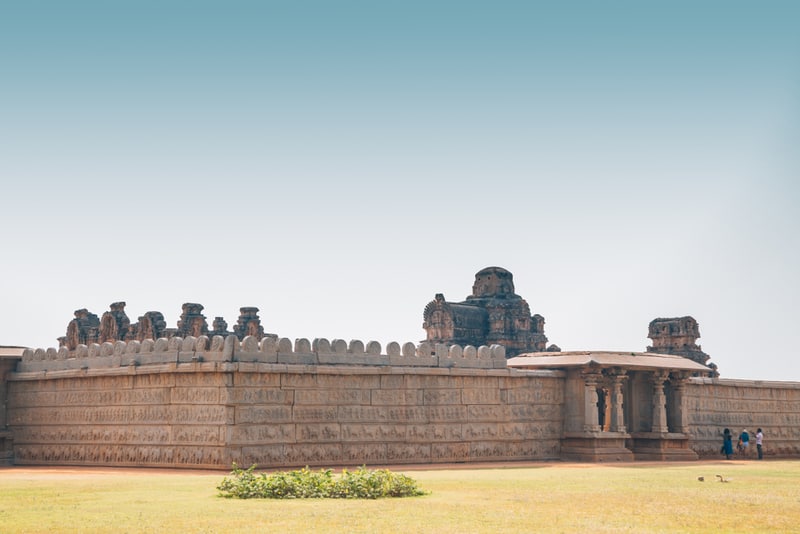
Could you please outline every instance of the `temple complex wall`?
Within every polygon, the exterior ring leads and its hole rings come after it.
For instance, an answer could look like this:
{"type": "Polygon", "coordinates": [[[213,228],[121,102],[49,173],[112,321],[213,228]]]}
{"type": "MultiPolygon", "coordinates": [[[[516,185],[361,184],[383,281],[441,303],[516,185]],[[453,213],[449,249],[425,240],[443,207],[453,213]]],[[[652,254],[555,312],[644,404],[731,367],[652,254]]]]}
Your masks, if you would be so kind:
{"type": "Polygon", "coordinates": [[[88,347],[71,352],[28,352],[8,378],[7,421],[12,434],[15,465],[82,465],[139,466],[229,469],[232,463],[273,467],[462,462],[501,460],[550,460],[559,458],[563,405],[563,373],[556,371],[520,371],[496,366],[506,360],[501,347],[441,347],[425,344],[415,347],[390,346],[384,355],[378,346],[353,341],[347,348],[338,342],[298,340],[293,346],[280,340],[258,344],[229,337],[213,351],[208,344],[194,344],[175,338],[138,345],[127,343],[88,347]]]}
{"type": "MultiPolygon", "coordinates": [[[[508,369],[502,346],[465,347],[436,344],[388,344],[385,351],[375,342],[265,338],[211,338],[201,336],[77,346],[76,350],[26,350],[5,375],[6,410],[3,443],[9,460],[18,465],[80,465],[135,466],[230,469],[231,463],[276,467],[471,462],[507,460],[555,460],[560,458],[569,421],[580,423],[581,413],[567,413],[568,400],[582,394],[563,371],[508,369]]],[[[766,457],[800,457],[800,383],[692,378],[686,383],[681,406],[690,448],[705,458],[718,458],[723,428],[730,428],[736,437],[745,427],[753,437],[758,426],[764,429],[766,457]]]]}
{"type": "Polygon", "coordinates": [[[701,457],[719,458],[724,428],[730,428],[735,441],[744,428],[751,436],[749,456],[755,458],[755,431],[761,427],[764,433],[764,457],[800,457],[800,382],[761,381],[707,378],[692,378],[686,389],[686,403],[688,431],[692,438],[690,447],[701,457]]]}

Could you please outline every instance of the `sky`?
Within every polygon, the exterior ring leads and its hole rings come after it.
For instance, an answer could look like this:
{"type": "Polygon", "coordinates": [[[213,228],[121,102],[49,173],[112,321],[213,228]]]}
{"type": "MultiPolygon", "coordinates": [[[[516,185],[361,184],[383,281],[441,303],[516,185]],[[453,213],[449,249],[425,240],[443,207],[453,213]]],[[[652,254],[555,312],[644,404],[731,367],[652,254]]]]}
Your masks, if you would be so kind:
{"type": "Polygon", "coordinates": [[[184,302],[202,303],[209,322],[220,315],[233,327],[241,307],[256,306],[266,331],[291,339],[315,337],[407,342],[424,340],[422,309],[438,292],[456,303],[469,296],[476,271],[498,265],[513,272],[516,290],[545,321],[545,335],[564,350],[646,350],[651,319],[691,315],[700,323],[701,344],[724,378],[800,381],[799,324],[800,280],[800,3],[789,1],[596,2],[236,1],[76,2],[0,1],[0,345],[54,347],[78,308],[102,315],[112,302],[125,301],[130,320],[156,309],[175,327],[184,302]]]}

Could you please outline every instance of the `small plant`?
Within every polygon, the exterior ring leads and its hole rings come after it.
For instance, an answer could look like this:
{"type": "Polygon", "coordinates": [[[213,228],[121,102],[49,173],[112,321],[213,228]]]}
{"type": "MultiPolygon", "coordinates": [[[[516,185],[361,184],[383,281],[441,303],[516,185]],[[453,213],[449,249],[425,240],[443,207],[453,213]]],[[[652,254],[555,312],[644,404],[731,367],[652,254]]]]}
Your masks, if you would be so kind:
{"type": "Polygon", "coordinates": [[[354,471],[343,470],[339,477],[335,477],[331,469],[311,470],[307,467],[296,471],[256,474],[254,465],[242,470],[234,463],[229,477],[225,477],[217,487],[220,497],[245,499],[256,498],[289,499],[314,498],[376,499],[386,497],[403,497],[424,495],[426,492],[418,488],[415,480],[405,475],[393,473],[387,469],[371,470],[363,466],[354,471]]]}

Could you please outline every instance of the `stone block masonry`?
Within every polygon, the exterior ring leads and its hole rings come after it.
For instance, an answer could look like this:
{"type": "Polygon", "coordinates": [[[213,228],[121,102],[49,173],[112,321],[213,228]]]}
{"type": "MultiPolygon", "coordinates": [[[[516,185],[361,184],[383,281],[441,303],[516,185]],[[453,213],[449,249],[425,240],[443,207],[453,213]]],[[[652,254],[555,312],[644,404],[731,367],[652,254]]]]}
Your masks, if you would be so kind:
{"type": "MultiPolygon", "coordinates": [[[[74,350],[28,350],[14,360],[0,360],[5,366],[3,451],[6,462],[24,465],[132,466],[229,469],[232,463],[273,468],[469,462],[559,459],[566,449],[567,395],[572,395],[565,371],[508,369],[502,347],[464,347],[435,344],[389,343],[385,351],[375,342],[266,338],[176,337],[164,339],[80,345],[74,350]]],[[[722,431],[763,428],[765,457],[800,458],[800,384],[696,377],[687,379],[680,402],[690,448],[702,457],[719,458],[722,431]]],[[[676,389],[667,389],[665,403],[676,403],[676,389]]],[[[636,408],[646,413],[650,406],[636,408]]]]}
{"type": "Polygon", "coordinates": [[[693,378],[687,388],[688,431],[692,438],[692,447],[700,457],[719,458],[724,428],[729,428],[735,439],[746,428],[752,437],[749,458],[756,458],[754,435],[758,427],[763,429],[765,457],[800,457],[800,382],[786,382],[700,378],[693,378]]]}
{"type": "Polygon", "coordinates": [[[519,371],[500,367],[506,360],[501,347],[448,347],[429,344],[390,344],[383,355],[379,344],[322,340],[246,339],[207,339],[195,338],[107,343],[63,351],[27,351],[8,382],[8,423],[14,435],[14,463],[21,465],[86,465],[208,468],[229,469],[231,464],[281,467],[558,459],[562,429],[562,373],[554,371],[519,371]]]}

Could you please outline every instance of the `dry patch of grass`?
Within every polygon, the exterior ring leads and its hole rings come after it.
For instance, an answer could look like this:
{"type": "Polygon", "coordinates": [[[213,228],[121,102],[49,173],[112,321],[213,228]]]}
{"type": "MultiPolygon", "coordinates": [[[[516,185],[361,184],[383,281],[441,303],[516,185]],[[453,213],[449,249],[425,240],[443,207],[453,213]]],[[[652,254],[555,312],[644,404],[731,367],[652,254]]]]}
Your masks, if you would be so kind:
{"type": "Polygon", "coordinates": [[[63,475],[16,468],[0,469],[0,522],[3,532],[247,532],[273,530],[287,532],[474,532],[571,532],[589,530],[596,532],[730,532],[799,531],[800,503],[800,462],[789,461],[747,462],[705,462],[674,464],[549,464],[521,468],[406,471],[430,494],[421,497],[367,501],[315,499],[290,501],[221,499],[215,488],[226,473],[189,472],[72,470],[63,475]],[[728,483],[716,482],[716,473],[733,480],[728,483]]]}

